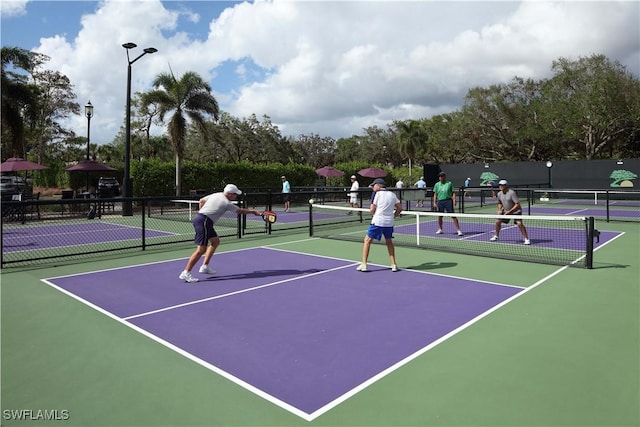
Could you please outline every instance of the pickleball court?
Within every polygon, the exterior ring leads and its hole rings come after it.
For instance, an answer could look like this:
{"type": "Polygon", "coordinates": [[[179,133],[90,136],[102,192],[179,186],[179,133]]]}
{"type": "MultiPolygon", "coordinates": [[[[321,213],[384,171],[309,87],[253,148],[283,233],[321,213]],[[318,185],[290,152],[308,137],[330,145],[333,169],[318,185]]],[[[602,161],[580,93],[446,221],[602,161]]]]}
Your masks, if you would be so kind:
{"type": "MultiPolygon", "coordinates": [[[[107,242],[138,241],[141,237],[142,228],[101,221],[87,221],[76,223],[42,224],[29,224],[24,226],[9,228],[3,231],[3,251],[10,252],[76,246],[107,242]]],[[[146,228],[146,234],[147,238],[170,236],[174,233],[146,228]]]]}
{"type": "Polygon", "coordinates": [[[525,290],[521,287],[408,270],[392,273],[389,267],[371,264],[369,273],[358,272],[354,261],[262,247],[219,253],[214,258],[215,276],[195,274],[202,280],[196,284],[187,284],[176,278],[187,260],[182,259],[45,279],[43,281],[133,328],[285,409],[307,420],[313,419],[424,352],[525,290]]]}

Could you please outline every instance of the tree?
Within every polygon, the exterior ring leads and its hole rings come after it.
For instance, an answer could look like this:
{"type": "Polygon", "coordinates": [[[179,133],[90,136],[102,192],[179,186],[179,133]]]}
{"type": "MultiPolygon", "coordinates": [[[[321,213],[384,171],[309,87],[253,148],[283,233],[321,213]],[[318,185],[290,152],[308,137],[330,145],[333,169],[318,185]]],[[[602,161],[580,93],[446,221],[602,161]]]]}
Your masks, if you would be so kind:
{"type": "Polygon", "coordinates": [[[630,137],[637,138],[640,118],[640,81],[625,69],[620,63],[611,61],[603,55],[593,55],[576,61],[561,58],[552,64],[553,77],[545,82],[546,98],[555,115],[553,124],[571,145],[576,158],[590,159],[606,157],[618,151],[617,146],[626,146],[630,137]]]}
{"type": "Polygon", "coordinates": [[[173,112],[168,123],[168,131],[170,140],[175,152],[176,167],[175,188],[176,195],[180,195],[182,190],[181,163],[183,157],[187,132],[188,118],[196,125],[201,134],[202,141],[206,144],[209,140],[209,133],[207,127],[206,115],[211,115],[217,122],[219,115],[219,109],[217,101],[211,93],[211,87],[197,73],[187,72],[179,80],[171,73],[162,73],[155,78],[153,84],[154,90],[142,95],[141,109],[150,109],[151,104],[155,104],[158,114],[158,119],[162,124],[166,115],[173,112]]]}
{"type": "Polygon", "coordinates": [[[10,152],[14,156],[24,157],[27,151],[24,142],[25,121],[31,123],[35,121],[39,91],[37,86],[29,81],[29,77],[27,73],[31,73],[35,68],[49,59],[47,56],[15,47],[2,47],[0,55],[1,59],[1,115],[3,151],[10,152]],[[11,64],[13,70],[8,69],[11,64]],[[26,73],[19,73],[20,69],[26,73]],[[9,144],[5,145],[6,140],[9,144]]]}
{"type": "Polygon", "coordinates": [[[61,126],[59,122],[71,114],[80,114],[80,105],[75,101],[76,96],[73,90],[73,86],[67,76],[56,71],[35,69],[32,74],[33,80],[39,89],[37,99],[35,120],[29,130],[29,139],[36,148],[38,155],[38,161],[43,163],[46,156],[51,153],[50,145],[56,141],[62,141],[76,138],[74,132],[61,126]]]}
{"type": "Polygon", "coordinates": [[[397,143],[399,149],[402,154],[408,157],[409,163],[409,177],[412,181],[412,159],[414,159],[416,155],[416,151],[425,146],[428,136],[421,121],[416,120],[408,120],[404,121],[398,121],[394,122],[397,129],[398,138],[397,143]]]}

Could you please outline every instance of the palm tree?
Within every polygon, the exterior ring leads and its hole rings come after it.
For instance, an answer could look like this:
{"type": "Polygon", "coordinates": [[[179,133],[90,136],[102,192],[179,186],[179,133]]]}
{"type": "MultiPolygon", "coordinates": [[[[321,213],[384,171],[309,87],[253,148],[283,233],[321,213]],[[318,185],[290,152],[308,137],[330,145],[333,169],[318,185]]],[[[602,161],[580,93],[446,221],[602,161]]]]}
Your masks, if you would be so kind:
{"type": "Polygon", "coordinates": [[[219,109],[217,101],[211,93],[211,87],[196,72],[187,72],[179,80],[171,73],[162,73],[155,78],[153,84],[154,90],[142,95],[142,108],[146,109],[153,103],[157,106],[159,122],[163,123],[166,114],[173,112],[168,123],[169,138],[174,149],[176,162],[176,176],[175,180],[177,197],[181,194],[181,162],[184,152],[187,129],[187,117],[195,124],[201,133],[204,142],[208,141],[208,130],[206,124],[206,114],[212,115],[217,122],[219,114],[219,109]]]}
{"type": "Polygon", "coordinates": [[[412,175],[412,160],[415,156],[417,151],[425,146],[428,135],[421,122],[416,120],[408,120],[395,123],[398,131],[398,147],[401,153],[408,157],[409,161],[409,176],[411,181],[413,180],[412,175]]]}
{"type": "Polygon", "coordinates": [[[1,119],[3,131],[3,140],[6,135],[10,141],[10,147],[3,148],[9,148],[14,156],[24,157],[24,139],[25,121],[34,121],[35,114],[38,98],[38,89],[36,85],[28,83],[27,75],[8,70],[7,66],[11,64],[14,70],[20,69],[30,72],[43,61],[44,55],[38,54],[16,47],[1,47],[1,54],[1,119]]]}

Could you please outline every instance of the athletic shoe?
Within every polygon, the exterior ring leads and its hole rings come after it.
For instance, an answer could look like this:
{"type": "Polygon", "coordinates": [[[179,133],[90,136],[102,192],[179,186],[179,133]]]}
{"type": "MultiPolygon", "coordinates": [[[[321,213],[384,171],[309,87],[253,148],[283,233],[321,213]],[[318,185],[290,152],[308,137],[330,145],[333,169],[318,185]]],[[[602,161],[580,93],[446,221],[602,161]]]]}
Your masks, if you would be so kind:
{"type": "Polygon", "coordinates": [[[357,267],[357,271],[363,272],[367,272],[368,271],[367,266],[366,264],[361,264],[357,267]]]}
{"type": "Polygon", "coordinates": [[[524,245],[530,245],[530,240],[528,239],[524,239],[524,245]]]}
{"type": "Polygon", "coordinates": [[[179,278],[184,281],[190,283],[198,282],[200,280],[199,279],[194,277],[191,273],[191,272],[184,271],[180,274],[179,278]]]}
{"type": "Polygon", "coordinates": [[[392,272],[396,272],[399,271],[399,267],[398,269],[397,265],[393,264],[392,266],[391,264],[391,268],[392,272]]]}
{"type": "Polygon", "coordinates": [[[436,232],[436,234],[441,234],[444,232],[440,229],[439,228],[436,232]]]}
{"type": "Polygon", "coordinates": [[[457,234],[459,236],[463,236],[463,234],[460,229],[459,231],[458,229],[457,234]]]}
{"type": "Polygon", "coordinates": [[[498,236],[496,235],[495,235],[489,239],[491,240],[489,241],[496,241],[498,240],[498,236]]]}
{"type": "Polygon", "coordinates": [[[204,274],[214,275],[216,274],[216,270],[215,270],[203,265],[203,266],[200,267],[199,272],[199,273],[204,274]]]}

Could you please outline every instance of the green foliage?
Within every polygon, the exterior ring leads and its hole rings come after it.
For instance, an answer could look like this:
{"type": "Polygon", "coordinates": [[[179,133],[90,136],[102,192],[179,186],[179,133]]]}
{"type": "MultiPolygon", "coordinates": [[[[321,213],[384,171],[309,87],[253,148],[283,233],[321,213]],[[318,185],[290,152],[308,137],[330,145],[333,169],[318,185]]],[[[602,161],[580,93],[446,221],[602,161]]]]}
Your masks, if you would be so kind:
{"type": "MultiPolygon", "coordinates": [[[[292,186],[311,186],[315,184],[316,176],[314,169],[308,165],[292,164],[285,165],[277,164],[260,165],[248,162],[236,163],[204,163],[189,161],[184,161],[182,169],[183,190],[179,194],[189,194],[189,190],[220,191],[227,183],[234,183],[241,188],[258,188],[267,190],[280,191],[281,187],[280,176],[286,175],[292,186]]],[[[151,159],[132,163],[132,175],[134,191],[134,196],[148,195],[161,196],[169,196],[177,194],[174,187],[175,163],[171,162],[165,162],[151,159]]]]}

